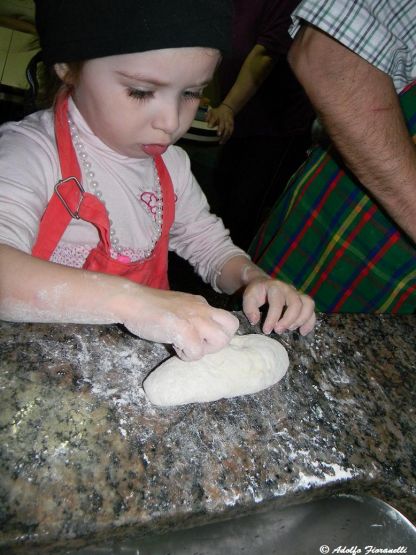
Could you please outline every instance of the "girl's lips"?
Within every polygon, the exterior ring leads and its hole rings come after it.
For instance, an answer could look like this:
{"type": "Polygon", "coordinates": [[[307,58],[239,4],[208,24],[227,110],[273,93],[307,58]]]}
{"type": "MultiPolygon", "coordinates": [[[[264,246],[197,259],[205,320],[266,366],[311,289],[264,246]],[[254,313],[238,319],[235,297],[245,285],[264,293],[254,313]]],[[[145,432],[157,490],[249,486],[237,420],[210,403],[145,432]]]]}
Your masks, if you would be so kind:
{"type": "Polygon", "coordinates": [[[157,144],[144,144],[142,148],[144,152],[150,156],[154,157],[155,156],[162,155],[167,149],[169,145],[157,144]]]}

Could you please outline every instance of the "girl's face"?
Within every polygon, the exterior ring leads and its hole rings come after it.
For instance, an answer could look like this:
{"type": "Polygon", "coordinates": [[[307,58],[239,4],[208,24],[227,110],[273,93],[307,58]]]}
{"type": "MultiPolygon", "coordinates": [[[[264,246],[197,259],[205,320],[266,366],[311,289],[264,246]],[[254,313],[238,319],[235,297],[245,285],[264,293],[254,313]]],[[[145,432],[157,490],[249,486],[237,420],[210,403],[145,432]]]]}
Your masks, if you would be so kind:
{"type": "Polygon", "coordinates": [[[73,97],[78,108],[92,130],[102,141],[118,153],[129,157],[140,158],[163,153],[169,145],[175,143],[189,128],[197,110],[203,90],[211,79],[220,57],[219,52],[213,49],[192,47],[188,48],[167,49],[113,56],[89,60],[83,65],[79,78],[74,86],[73,97]]]}

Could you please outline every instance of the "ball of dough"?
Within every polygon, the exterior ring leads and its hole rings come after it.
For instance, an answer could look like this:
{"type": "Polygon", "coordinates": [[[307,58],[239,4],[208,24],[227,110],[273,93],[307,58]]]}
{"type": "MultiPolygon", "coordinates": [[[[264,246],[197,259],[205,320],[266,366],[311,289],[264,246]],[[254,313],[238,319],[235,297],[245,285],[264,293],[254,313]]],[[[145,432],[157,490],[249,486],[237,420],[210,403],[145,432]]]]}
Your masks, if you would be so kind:
{"type": "Polygon", "coordinates": [[[144,390],[151,403],[160,406],[168,406],[207,402],[254,393],[269,387],[279,381],[285,374],[289,365],[289,361],[286,349],[276,340],[266,336],[257,334],[235,336],[227,347],[218,352],[207,355],[197,361],[185,362],[175,356],[164,362],[147,376],[143,383],[144,390]]]}

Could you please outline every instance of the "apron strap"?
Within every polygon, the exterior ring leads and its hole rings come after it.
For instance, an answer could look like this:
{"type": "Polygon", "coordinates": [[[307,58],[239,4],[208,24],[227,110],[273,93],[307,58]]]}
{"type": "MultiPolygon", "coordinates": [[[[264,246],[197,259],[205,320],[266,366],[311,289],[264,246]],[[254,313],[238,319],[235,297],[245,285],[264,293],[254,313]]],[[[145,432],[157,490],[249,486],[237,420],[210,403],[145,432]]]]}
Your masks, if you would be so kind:
{"type": "Polygon", "coordinates": [[[67,94],[61,94],[57,99],[55,107],[54,120],[55,137],[61,169],[62,180],[55,187],[55,191],[50,200],[40,222],[37,240],[32,250],[32,255],[49,260],[74,214],[79,217],[79,210],[88,193],[84,193],[81,184],[81,172],[72,142],[68,122],[68,98],[67,94]]]}

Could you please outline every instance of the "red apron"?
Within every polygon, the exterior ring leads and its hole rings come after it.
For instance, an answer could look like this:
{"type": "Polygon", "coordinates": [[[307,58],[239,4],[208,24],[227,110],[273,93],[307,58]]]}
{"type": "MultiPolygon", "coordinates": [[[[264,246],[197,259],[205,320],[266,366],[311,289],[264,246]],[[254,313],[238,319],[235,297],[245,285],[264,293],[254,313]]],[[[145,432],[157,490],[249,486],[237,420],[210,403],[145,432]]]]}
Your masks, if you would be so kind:
{"type": "Polygon", "coordinates": [[[122,262],[111,257],[110,226],[107,211],[103,203],[92,194],[84,191],[81,182],[81,173],[69,129],[67,109],[68,96],[60,96],[57,101],[55,111],[55,134],[62,175],[62,179],[58,183],[41,219],[38,236],[32,251],[32,255],[42,259],[49,260],[72,218],[81,219],[95,225],[99,235],[99,243],[90,252],[83,266],[87,270],[121,276],[138,283],[156,288],[169,289],[167,267],[168,269],[168,254],[169,232],[174,219],[175,204],[173,187],[169,174],[161,156],[154,158],[160,182],[163,201],[163,217],[161,235],[150,257],[142,261],[132,262],[122,262]]]}

